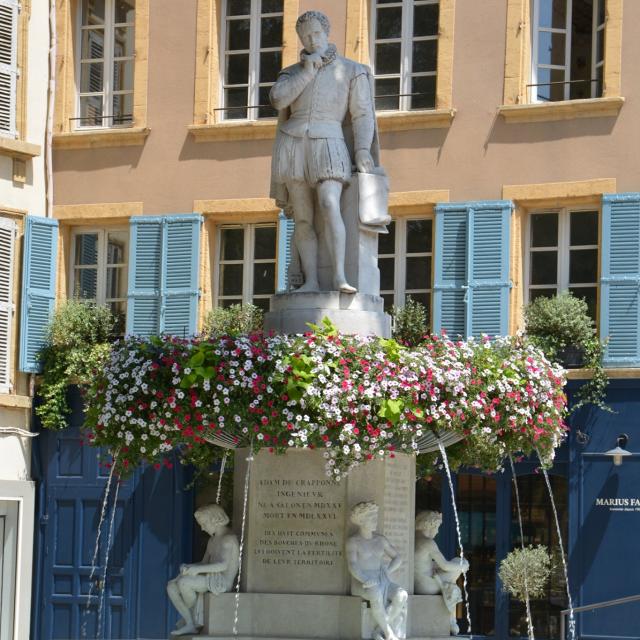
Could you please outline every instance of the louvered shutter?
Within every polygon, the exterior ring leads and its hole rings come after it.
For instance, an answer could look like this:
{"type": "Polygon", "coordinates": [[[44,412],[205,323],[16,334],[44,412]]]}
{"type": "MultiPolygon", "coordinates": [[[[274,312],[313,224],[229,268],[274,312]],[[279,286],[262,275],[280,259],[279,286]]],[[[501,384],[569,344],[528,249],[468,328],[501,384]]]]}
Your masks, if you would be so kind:
{"type": "Polygon", "coordinates": [[[281,212],[279,216],[278,227],[278,251],[277,262],[278,266],[277,277],[277,291],[285,291],[289,289],[288,272],[289,266],[291,259],[291,246],[294,229],[294,219],[288,218],[281,212]]]}
{"type": "Polygon", "coordinates": [[[6,393],[10,391],[11,377],[10,361],[11,341],[11,331],[14,307],[13,302],[13,263],[15,252],[16,225],[13,221],[5,218],[0,218],[0,393],[6,393]]]}
{"type": "Polygon", "coordinates": [[[38,353],[44,344],[47,325],[54,308],[58,235],[58,224],[57,220],[27,215],[26,222],[23,261],[20,336],[20,351],[19,370],[26,372],[40,372],[38,353]]]}
{"type": "Polygon", "coordinates": [[[601,285],[600,296],[600,331],[602,337],[609,337],[609,342],[605,351],[604,362],[605,366],[640,366],[640,193],[628,193],[603,196],[601,285]]]}
{"type": "Polygon", "coordinates": [[[140,216],[131,218],[131,228],[127,325],[127,333],[146,336],[167,332],[182,336],[194,334],[197,321],[199,248],[201,217],[196,215],[152,217],[140,216]]]}
{"type": "Polygon", "coordinates": [[[163,271],[163,290],[161,314],[161,331],[180,336],[188,336],[196,333],[199,293],[199,268],[201,215],[184,215],[166,217],[165,234],[165,245],[163,271]]]}
{"type": "Polygon", "coordinates": [[[433,329],[436,334],[444,330],[452,337],[465,334],[466,302],[468,213],[465,205],[453,204],[437,205],[435,212],[435,251],[433,329]]]}
{"type": "Polygon", "coordinates": [[[18,70],[17,65],[17,55],[18,13],[19,5],[17,0],[0,0],[0,136],[16,137],[16,99],[18,70]]]}
{"type": "Polygon", "coordinates": [[[466,334],[478,337],[483,333],[492,336],[507,335],[508,329],[510,282],[509,273],[510,223],[512,204],[508,201],[488,201],[468,204],[469,233],[469,246],[467,266],[467,283],[468,287],[466,311],[466,334]]]}

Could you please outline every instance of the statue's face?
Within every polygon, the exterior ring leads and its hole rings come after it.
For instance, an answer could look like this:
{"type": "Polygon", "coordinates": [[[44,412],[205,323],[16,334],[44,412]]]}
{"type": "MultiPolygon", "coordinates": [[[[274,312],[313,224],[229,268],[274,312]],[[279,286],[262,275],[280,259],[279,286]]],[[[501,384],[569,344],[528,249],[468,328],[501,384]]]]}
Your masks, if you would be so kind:
{"type": "Polygon", "coordinates": [[[312,19],[301,26],[299,36],[302,43],[305,49],[308,53],[317,53],[321,55],[325,53],[328,45],[328,36],[317,19],[312,19]]]}
{"type": "Polygon", "coordinates": [[[362,517],[361,522],[363,527],[369,529],[374,530],[377,528],[378,520],[378,510],[372,510],[362,517]]]}

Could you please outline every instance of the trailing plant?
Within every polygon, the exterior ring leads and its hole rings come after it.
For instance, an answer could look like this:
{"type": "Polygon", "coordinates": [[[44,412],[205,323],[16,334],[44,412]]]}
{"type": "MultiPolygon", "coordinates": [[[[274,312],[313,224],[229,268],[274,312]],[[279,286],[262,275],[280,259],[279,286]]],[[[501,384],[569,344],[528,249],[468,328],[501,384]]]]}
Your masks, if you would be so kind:
{"type": "Polygon", "coordinates": [[[71,384],[85,386],[91,383],[109,360],[111,346],[110,340],[115,320],[108,307],[91,305],[77,300],[69,300],[56,310],[47,327],[46,344],[40,353],[43,371],[39,394],[42,400],[36,411],[44,427],[52,429],[62,429],[66,427],[69,413],[66,397],[67,387],[71,384]]]}
{"type": "Polygon", "coordinates": [[[594,321],[589,315],[587,303],[581,298],[577,298],[568,291],[553,297],[538,297],[524,308],[525,330],[531,341],[542,349],[547,357],[553,360],[559,360],[567,348],[575,347],[584,353],[584,366],[592,371],[592,377],[579,387],[572,409],[574,411],[587,404],[592,404],[606,411],[612,411],[604,401],[609,380],[602,363],[603,354],[606,341],[601,342],[598,338],[594,321]]]}
{"type": "Polygon", "coordinates": [[[213,337],[228,335],[229,336],[234,336],[256,332],[262,330],[263,320],[263,313],[262,309],[252,304],[235,304],[228,307],[216,307],[210,310],[204,320],[203,335],[213,337]]]}
{"type": "Polygon", "coordinates": [[[398,342],[406,346],[415,346],[423,341],[428,332],[427,310],[424,305],[408,296],[404,307],[393,307],[392,311],[393,327],[393,338],[398,342]]]}
{"type": "Polygon", "coordinates": [[[499,574],[504,591],[509,593],[519,601],[525,602],[527,598],[537,598],[544,597],[547,585],[552,569],[551,559],[546,546],[540,545],[535,547],[530,545],[526,547],[512,550],[500,563],[499,574]]]}

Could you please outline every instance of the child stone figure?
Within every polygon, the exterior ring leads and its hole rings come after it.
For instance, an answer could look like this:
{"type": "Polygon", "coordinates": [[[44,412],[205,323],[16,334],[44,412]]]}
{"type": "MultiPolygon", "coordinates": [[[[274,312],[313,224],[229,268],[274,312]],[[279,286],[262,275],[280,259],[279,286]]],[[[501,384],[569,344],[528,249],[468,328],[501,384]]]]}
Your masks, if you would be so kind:
{"type": "Polygon", "coordinates": [[[408,596],[407,591],[393,582],[389,575],[401,565],[402,561],[397,551],[382,534],[375,533],[378,523],[378,506],[372,502],[361,502],[354,506],[351,512],[351,520],[358,528],[358,532],[348,539],[346,546],[349,573],[353,577],[351,591],[352,595],[358,595],[370,603],[372,616],[378,628],[374,634],[376,639],[394,640],[405,637],[406,615],[408,596]]]}
{"type": "Polygon", "coordinates": [[[180,569],[180,574],[167,584],[167,592],[171,601],[183,618],[171,636],[178,636],[198,633],[199,628],[198,619],[202,614],[198,605],[198,594],[211,593],[215,595],[231,591],[239,568],[239,546],[237,538],[228,528],[229,518],[221,507],[212,504],[200,508],[195,512],[194,517],[202,529],[211,536],[202,561],[194,564],[183,564],[180,569]]]}
{"type": "Polygon", "coordinates": [[[414,590],[416,594],[425,595],[432,595],[441,594],[450,613],[450,623],[451,633],[456,636],[459,632],[455,612],[457,603],[462,602],[462,595],[460,589],[456,584],[457,579],[468,570],[469,564],[467,560],[460,557],[447,561],[440,551],[434,539],[442,522],[442,516],[439,512],[431,511],[425,511],[418,514],[416,518],[416,538],[414,562],[415,571],[414,590]]]}

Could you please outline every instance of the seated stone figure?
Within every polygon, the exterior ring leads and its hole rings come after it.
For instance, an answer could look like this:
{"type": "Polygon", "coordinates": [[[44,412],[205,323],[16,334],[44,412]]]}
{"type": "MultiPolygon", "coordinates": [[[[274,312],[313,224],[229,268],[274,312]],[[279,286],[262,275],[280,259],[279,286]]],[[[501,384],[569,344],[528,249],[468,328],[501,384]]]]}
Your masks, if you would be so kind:
{"type": "Polygon", "coordinates": [[[358,532],[349,538],[346,545],[347,558],[349,571],[352,577],[351,593],[366,600],[370,603],[372,617],[377,627],[373,636],[378,640],[394,640],[405,636],[406,618],[406,610],[408,595],[406,591],[391,580],[390,575],[401,565],[402,561],[397,551],[382,534],[375,533],[378,523],[378,506],[372,502],[361,502],[354,506],[351,512],[351,520],[358,528],[358,532]]]}
{"type": "Polygon", "coordinates": [[[194,517],[202,529],[211,536],[201,563],[181,565],[179,576],[169,582],[167,586],[167,592],[171,601],[183,618],[171,636],[178,636],[197,633],[201,623],[202,609],[199,594],[211,593],[218,594],[231,591],[239,568],[239,546],[237,538],[228,528],[229,518],[221,507],[212,504],[200,508],[195,512],[194,517]]]}
{"type": "Polygon", "coordinates": [[[440,551],[434,539],[442,522],[442,516],[439,512],[431,511],[425,511],[418,514],[416,518],[416,537],[414,563],[415,570],[414,590],[417,595],[431,595],[442,594],[443,599],[450,613],[450,623],[451,633],[456,636],[459,632],[455,613],[457,604],[462,601],[462,594],[456,583],[457,579],[468,570],[469,564],[467,560],[460,557],[447,561],[440,551]]]}

